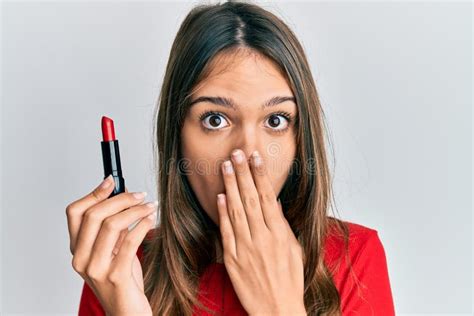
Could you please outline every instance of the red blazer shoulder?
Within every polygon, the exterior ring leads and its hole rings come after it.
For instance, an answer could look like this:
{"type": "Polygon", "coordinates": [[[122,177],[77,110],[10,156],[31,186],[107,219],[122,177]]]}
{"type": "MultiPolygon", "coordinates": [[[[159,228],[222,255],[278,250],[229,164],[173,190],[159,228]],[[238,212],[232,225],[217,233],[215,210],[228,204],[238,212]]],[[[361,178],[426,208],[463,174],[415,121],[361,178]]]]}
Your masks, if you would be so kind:
{"type": "Polygon", "coordinates": [[[348,252],[344,251],[344,241],[341,234],[336,229],[331,229],[326,240],[325,249],[325,261],[333,276],[334,282],[339,292],[341,299],[341,310],[343,315],[384,315],[388,316],[395,315],[394,306],[389,276],[385,251],[377,230],[358,224],[349,222],[345,222],[349,230],[348,248],[348,252]]]}

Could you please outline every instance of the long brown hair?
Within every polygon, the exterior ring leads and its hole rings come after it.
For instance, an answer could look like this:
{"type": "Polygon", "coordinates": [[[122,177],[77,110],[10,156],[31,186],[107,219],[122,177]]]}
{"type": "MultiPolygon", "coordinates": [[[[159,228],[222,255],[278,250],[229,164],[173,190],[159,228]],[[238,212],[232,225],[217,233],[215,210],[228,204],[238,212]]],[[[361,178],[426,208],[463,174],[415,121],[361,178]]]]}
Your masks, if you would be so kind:
{"type": "Polygon", "coordinates": [[[154,134],[157,138],[153,145],[158,176],[157,180],[160,222],[153,237],[144,242],[144,273],[145,291],[155,315],[191,315],[195,305],[209,311],[197,298],[200,275],[208,264],[216,259],[215,242],[220,235],[218,227],[201,207],[180,165],[180,133],[193,89],[209,74],[214,57],[223,52],[230,54],[243,49],[259,53],[275,61],[285,75],[295,96],[298,109],[298,117],[296,122],[297,152],[288,177],[279,195],[286,218],[304,250],[304,301],[308,315],[340,315],[340,298],[330,270],[324,263],[324,241],[331,227],[336,227],[344,238],[347,251],[348,230],[346,223],[329,215],[333,196],[325,143],[326,129],[324,115],[304,50],[295,35],[283,21],[258,5],[246,2],[231,1],[218,4],[201,4],[194,7],[187,15],[182,23],[172,46],[155,113],[154,134]]]}

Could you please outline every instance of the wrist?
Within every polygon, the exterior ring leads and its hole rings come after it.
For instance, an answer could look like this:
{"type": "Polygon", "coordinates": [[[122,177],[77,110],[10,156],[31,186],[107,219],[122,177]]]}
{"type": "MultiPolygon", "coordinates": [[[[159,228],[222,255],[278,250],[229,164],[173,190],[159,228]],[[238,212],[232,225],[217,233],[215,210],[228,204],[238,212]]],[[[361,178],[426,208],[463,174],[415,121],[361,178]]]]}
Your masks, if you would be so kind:
{"type": "Polygon", "coordinates": [[[294,308],[291,308],[284,310],[278,312],[277,315],[285,316],[290,314],[296,316],[307,316],[307,312],[304,305],[300,306],[298,306],[294,308]]]}
{"type": "MultiPolygon", "coordinates": [[[[307,316],[307,312],[306,312],[305,308],[301,308],[297,309],[291,309],[291,315],[296,316],[307,316]]],[[[282,313],[278,313],[278,315],[285,316],[290,314],[288,312],[280,312],[282,313]]]]}
{"type": "MultiPolygon", "coordinates": [[[[296,316],[307,316],[307,312],[304,306],[300,306],[300,307],[281,309],[279,309],[270,314],[273,316],[285,316],[289,315],[296,316]]],[[[259,312],[255,313],[247,314],[250,316],[268,316],[268,313],[257,313],[259,312]]]]}

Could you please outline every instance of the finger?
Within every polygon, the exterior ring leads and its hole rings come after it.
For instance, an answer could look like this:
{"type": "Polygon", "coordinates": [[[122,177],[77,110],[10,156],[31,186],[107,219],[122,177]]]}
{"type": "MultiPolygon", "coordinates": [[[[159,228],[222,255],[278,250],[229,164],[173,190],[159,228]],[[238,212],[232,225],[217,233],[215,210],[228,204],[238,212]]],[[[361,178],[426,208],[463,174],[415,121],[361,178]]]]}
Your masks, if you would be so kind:
{"type": "MultiPolygon", "coordinates": [[[[286,218],[283,214],[283,216],[284,221],[286,228],[287,228],[289,233],[293,235],[294,235],[291,227],[289,224],[289,223],[286,218]]],[[[282,215],[283,213],[283,209],[280,199],[278,199],[277,202],[279,209],[282,215]]]]}
{"type": "Polygon", "coordinates": [[[140,245],[143,241],[150,229],[154,228],[156,224],[157,212],[154,212],[148,216],[141,219],[139,223],[128,233],[123,242],[117,254],[113,259],[115,268],[117,272],[122,273],[131,273],[132,269],[133,260],[137,254],[138,249],[140,245]]]}
{"type": "MultiPolygon", "coordinates": [[[[115,256],[118,252],[118,248],[119,249],[122,242],[124,238],[130,229],[128,226],[127,228],[122,230],[115,246],[113,251],[112,251],[115,256]]],[[[142,201],[139,205],[142,205],[146,203],[146,201],[142,201]]],[[[129,192],[127,188],[125,188],[125,192],[129,192]]]]}
{"type": "Polygon", "coordinates": [[[252,152],[251,166],[252,172],[259,196],[260,203],[265,221],[268,228],[272,231],[278,231],[282,228],[284,216],[282,210],[278,204],[274,190],[269,178],[267,169],[262,158],[257,151],[252,152]]]}
{"type": "Polygon", "coordinates": [[[129,233],[128,228],[131,224],[151,214],[156,211],[157,201],[153,201],[142,205],[135,206],[115,215],[105,219],[95,242],[93,246],[92,253],[90,260],[90,264],[95,266],[101,271],[107,270],[110,265],[114,255],[118,254],[123,243],[129,233]],[[120,243],[116,240],[122,237],[122,241],[120,243]],[[117,249],[115,253],[114,252],[115,247],[117,249]]]}
{"type": "Polygon", "coordinates": [[[237,257],[235,238],[231,222],[227,211],[226,200],[225,194],[218,194],[217,203],[219,215],[219,227],[222,241],[223,251],[224,253],[228,252],[233,258],[237,257]]]}
{"type": "MultiPolygon", "coordinates": [[[[127,228],[122,230],[116,244],[115,245],[114,250],[112,251],[114,255],[116,255],[124,238],[128,232],[130,230],[127,228]]],[[[128,192],[128,190],[125,186],[125,192],[129,193],[128,192]]],[[[141,203],[139,204],[143,204],[146,202],[144,201],[141,203]]]]}
{"type": "Polygon", "coordinates": [[[77,238],[76,246],[74,251],[74,255],[79,265],[84,265],[88,263],[90,258],[89,258],[95,241],[101,228],[103,221],[107,218],[142,202],[146,195],[146,192],[126,193],[124,192],[93,206],[85,212],[77,238]]]}
{"type": "Polygon", "coordinates": [[[108,176],[93,191],[82,198],[68,205],[66,208],[69,235],[70,239],[70,250],[73,255],[77,241],[77,238],[81,224],[83,214],[87,209],[100,202],[108,198],[112,192],[114,188],[114,181],[112,176],[108,176]]]}
{"type": "Polygon", "coordinates": [[[227,208],[229,216],[233,229],[235,235],[237,252],[238,251],[239,243],[248,244],[251,242],[251,235],[244,208],[242,204],[234,170],[231,161],[227,160],[222,165],[224,182],[226,194],[227,208]]]}
{"type": "Polygon", "coordinates": [[[298,239],[294,233],[288,221],[284,215],[282,204],[280,199],[277,199],[280,210],[283,215],[283,218],[285,225],[286,228],[290,237],[296,245],[300,246],[300,241],[299,243],[298,239]]]}
{"type": "MultiPolygon", "coordinates": [[[[130,227],[128,227],[122,230],[115,246],[113,251],[114,255],[116,255],[124,238],[130,229],[130,227]]],[[[142,205],[148,202],[146,202],[146,201],[143,201],[137,205],[142,205]]],[[[128,192],[127,189],[126,192],[128,192]]]]}
{"type": "Polygon", "coordinates": [[[113,250],[112,251],[113,255],[115,255],[117,254],[120,247],[123,241],[123,240],[128,232],[129,231],[127,227],[126,229],[121,230],[117,242],[116,242],[113,250]]]}
{"type": "Polygon", "coordinates": [[[232,158],[240,196],[244,210],[246,214],[251,236],[255,237],[257,233],[263,229],[267,229],[263,216],[258,194],[245,154],[242,150],[238,149],[232,153],[232,158]]]}

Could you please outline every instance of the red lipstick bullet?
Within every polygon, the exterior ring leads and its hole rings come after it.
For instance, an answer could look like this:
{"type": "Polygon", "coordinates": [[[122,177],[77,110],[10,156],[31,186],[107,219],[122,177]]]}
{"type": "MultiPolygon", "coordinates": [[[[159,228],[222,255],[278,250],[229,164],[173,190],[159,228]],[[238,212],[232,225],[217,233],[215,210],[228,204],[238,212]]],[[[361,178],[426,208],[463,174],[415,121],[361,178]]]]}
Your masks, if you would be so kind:
{"type": "Polygon", "coordinates": [[[101,141],[102,156],[104,172],[104,179],[111,175],[113,176],[115,184],[114,190],[109,197],[125,192],[125,181],[122,175],[118,140],[115,137],[115,131],[113,119],[103,116],[101,122],[103,141],[101,141]]]}
{"type": "Polygon", "coordinates": [[[115,133],[114,124],[113,120],[105,116],[103,116],[102,119],[102,129],[103,141],[111,141],[115,140],[115,133]]]}

